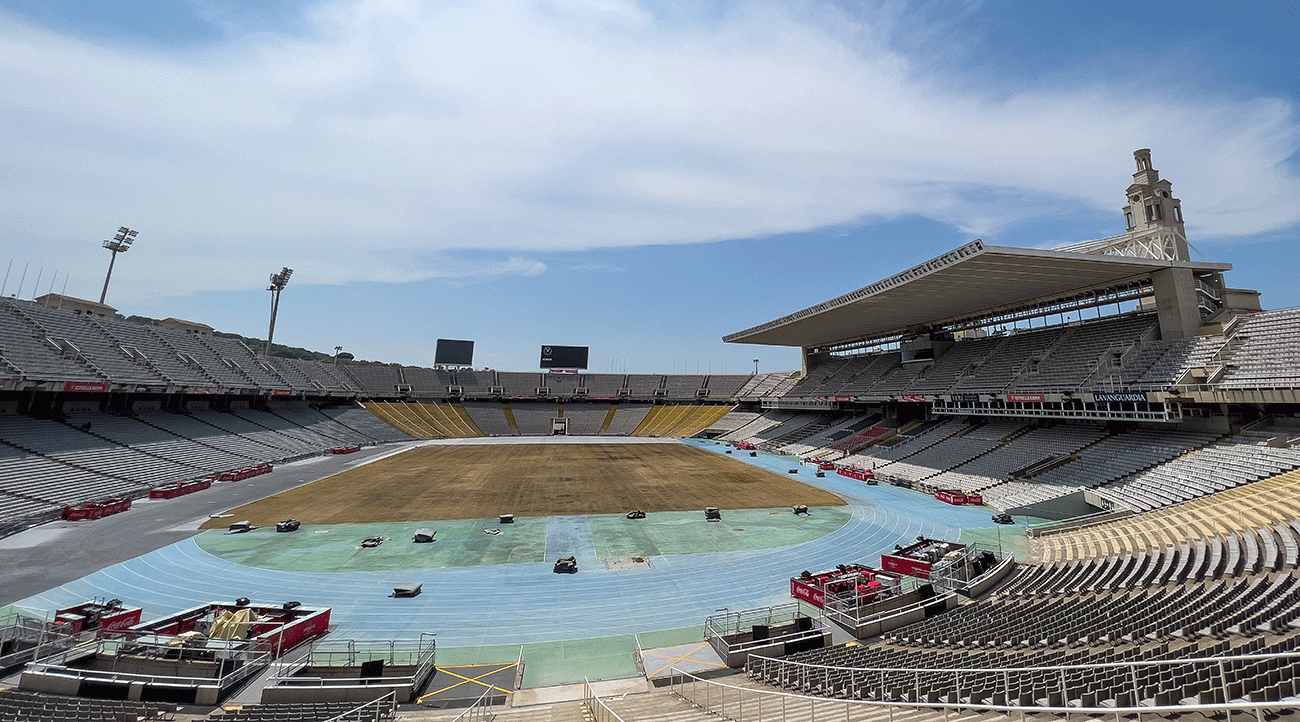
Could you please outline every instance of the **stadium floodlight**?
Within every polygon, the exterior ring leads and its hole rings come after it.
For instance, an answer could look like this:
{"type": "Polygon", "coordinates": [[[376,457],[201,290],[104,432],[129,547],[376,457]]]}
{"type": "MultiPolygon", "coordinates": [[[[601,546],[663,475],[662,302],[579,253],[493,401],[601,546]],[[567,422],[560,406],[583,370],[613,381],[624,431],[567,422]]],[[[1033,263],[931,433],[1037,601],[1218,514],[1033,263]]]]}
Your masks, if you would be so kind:
{"type": "Polygon", "coordinates": [[[334,357],[333,362],[336,367],[337,365],[338,357],[340,352],[342,351],[344,347],[340,345],[336,345],[334,348],[335,354],[334,352],[334,357]]]}
{"type": "Polygon", "coordinates": [[[99,303],[104,304],[115,260],[117,254],[127,252],[135,239],[137,231],[122,226],[112,240],[105,240],[102,244],[104,248],[109,249],[112,253],[108,270],[99,303]]]}
{"type": "Polygon", "coordinates": [[[753,359],[754,367],[754,375],[757,376],[759,372],[759,359],[755,358],[757,359],[753,359]]]}
{"type": "Polygon", "coordinates": [[[284,266],[279,273],[270,275],[270,285],[267,290],[272,293],[272,303],[268,339],[264,355],[268,357],[271,355],[272,342],[278,308],[280,294],[284,289],[293,273],[293,269],[284,266]]]}

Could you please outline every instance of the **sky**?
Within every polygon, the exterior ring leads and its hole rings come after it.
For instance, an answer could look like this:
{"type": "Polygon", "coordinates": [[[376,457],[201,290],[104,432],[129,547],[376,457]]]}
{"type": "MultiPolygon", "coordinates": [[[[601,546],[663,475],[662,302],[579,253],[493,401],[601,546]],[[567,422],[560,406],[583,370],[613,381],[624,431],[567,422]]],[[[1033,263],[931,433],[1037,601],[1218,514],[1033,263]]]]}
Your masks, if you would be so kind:
{"type": "Polygon", "coordinates": [[[1265,308],[1300,306],[1300,114],[1300,4],[1279,2],[837,1],[613,0],[138,0],[125,4],[79,0],[0,0],[0,265],[7,267],[2,293],[27,298],[51,291],[98,300],[110,258],[100,244],[125,225],[139,232],[134,245],[116,260],[106,301],[124,314],[182,318],[265,339],[270,312],[267,278],[284,266],[296,270],[281,299],[275,341],[331,353],[337,345],[358,358],[429,366],[438,337],[476,341],[475,367],[536,370],[542,344],[590,346],[590,372],[737,374],[799,368],[798,350],[723,343],[720,338],[859,288],[978,238],[993,246],[1046,247],[1122,233],[1124,194],[1142,147],[1182,201],[1189,241],[1207,260],[1232,263],[1228,285],[1260,290],[1265,308]]]}

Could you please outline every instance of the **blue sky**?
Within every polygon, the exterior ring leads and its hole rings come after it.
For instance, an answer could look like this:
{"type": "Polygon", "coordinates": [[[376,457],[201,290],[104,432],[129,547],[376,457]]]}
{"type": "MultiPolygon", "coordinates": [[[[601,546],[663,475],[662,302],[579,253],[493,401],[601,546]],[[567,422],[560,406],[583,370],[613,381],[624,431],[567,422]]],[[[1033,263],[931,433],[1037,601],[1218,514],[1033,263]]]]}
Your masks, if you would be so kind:
{"type": "Polygon", "coordinates": [[[4,294],[57,292],[97,299],[109,258],[99,244],[123,224],[140,231],[135,247],[118,259],[107,301],[125,313],[189,319],[264,338],[269,314],[266,278],[284,265],[297,270],[282,299],[276,341],[327,351],[339,344],[360,358],[430,365],[437,337],[476,340],[476,366],[535,370],[541,344],[589,345],[591,371],[736,373],[797,368],[795,350],[721,343],[720,337],[850,291],[977,238],[996,245],[1045,246],[1117,234],[1134,150],[1145,146],[1182,201],[1190,242],[1211,260],[1234,263],[1229,285],[1262,290],[1265,307],[1299,306],[1300,149],[1300,18],[1296,3],[920,2],[732,2],[585,0],[439,2],[190,0],[89,3],[70,0],[0,0],[0,263],[9,268],[4,294]]]}

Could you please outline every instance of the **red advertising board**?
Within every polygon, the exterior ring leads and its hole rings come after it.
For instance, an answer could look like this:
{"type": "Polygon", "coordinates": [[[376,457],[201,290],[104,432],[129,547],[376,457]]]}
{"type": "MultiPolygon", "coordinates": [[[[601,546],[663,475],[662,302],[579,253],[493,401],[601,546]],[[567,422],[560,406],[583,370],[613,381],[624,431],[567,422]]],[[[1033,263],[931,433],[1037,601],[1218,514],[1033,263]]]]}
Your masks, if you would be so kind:
{"type": "Polygon", "coordinates": [[[1045,402],[1045,395],[1040,393],[1016,393],[1014,394],[1007,394],[1006,399],[1009,402],[1015,403],[1038,402],[1045,402]]]}
{"type": "Polygon", "coordinates": [[[844,403],[852,402],[853,397],[849,396],[835,396],[834,398],[835,402],[844,403]]]}
{"type": "Polygon", "coordinates": [[[900,397],[903,402],[925,402],[927,398],[925,394],[905,394],[900,397]]]}
{"type": "Polygon", "coordinates": [[[139,623],[143,611],[137,607],[124,607],[117,601],[107,603],[89,602],[56,611],[56,624],[63,626],[68,632],[75,635],[90,629],[97,629],[97,637],[112,636],[113,632],[127,629],[139,623]]]}
{"type": "Polygon", "coordinates": [[[966,493],[960,490],[938,490],[934,492],[935,499],[954,505],[983,505],[982,495],[978,493],[966,493]]]}
{"type": "Polygon", "coordinates": [[[790,582],[791,588],[791,595],[796,598],[814,605],[820,608],[824,605],[824,591],[814,586],[802,582],[795,578],[791,578],[790,582]]]}
{"type": "Polygon", "coordinates": [[[63,391],[68,392],[87,392],[91,393],[106,392],[108,389],[108,382],[89,382],[67,381],[64,385],[63,391]]]}
{"type": "Polygon", "coordinates": [[[837,474],[843,476],[863,481],[876,478],[872,470],[850,466],[837,469],[837,474]]]}
{"type": "Polygon", "coordinates": [[[881,559],[883,570],[907,575],[923,579],[929,579],[931,574],[931,563],[900,556],[882,554],[881,559]]]}
{"type": "Polygon", "coordinates": [[[292,395],[292,391],[288,389],[274,389],[271,393],[272,396],[287,396],[292,395]]]}

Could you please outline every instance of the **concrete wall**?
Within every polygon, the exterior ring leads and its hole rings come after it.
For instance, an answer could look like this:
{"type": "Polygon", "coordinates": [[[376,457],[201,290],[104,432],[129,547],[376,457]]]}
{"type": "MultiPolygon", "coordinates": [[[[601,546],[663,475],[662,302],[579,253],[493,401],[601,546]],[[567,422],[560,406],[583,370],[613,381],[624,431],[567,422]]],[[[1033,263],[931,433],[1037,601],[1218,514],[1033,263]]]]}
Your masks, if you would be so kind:
{"type": "Polygon", "coordinates": [[[1053,520],[1062,520],[1096,513],[1099,509],[1087,503],[1083,490],[1061,497],[1047,500],[1033,504],[1007,509],[1007,514],[1036,516],[1053,520]]]}

